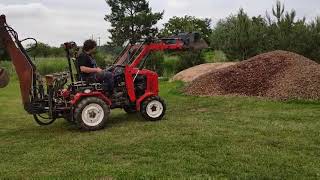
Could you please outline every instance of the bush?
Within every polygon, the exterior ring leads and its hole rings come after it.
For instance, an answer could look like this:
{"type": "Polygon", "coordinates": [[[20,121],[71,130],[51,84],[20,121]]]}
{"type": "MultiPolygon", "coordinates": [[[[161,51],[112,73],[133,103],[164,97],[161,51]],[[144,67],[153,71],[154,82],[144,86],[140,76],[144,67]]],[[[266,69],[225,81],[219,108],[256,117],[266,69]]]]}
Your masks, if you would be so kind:
{"type": "Polygon", "coordinates": [[[180,60],[179,56],[175,55],[165,55],[164,64],[164,76],[169,77],[173,77],[171,76],[175,75],[178,70],[177,69],[178,63],[179,65],[180,60]]]}
{"type": "Polygon", "coordinates": [[[162,52],[153,52],[155,53],[151,53],[147,59],[147,61],[145,65],[146,68],[151,70],[157,72],[159,76],[163,76],[164,74],[164,67],[165,69],[164,62],[164,53],[162,52]]]}
{"type": "Polygon", "coordinates": [[[11,62],[12,61],[0,61],[0,67],[4,68],[9,74],[11,76],[15,74],[15,70],[11,62]]]}
{"type": "Polygon", "coordinates": [[[98,66],[102,68],[104,68],[109,65],[113,63],[113,56],[102,52],[103,51],[97,51],[94,55],[94,57],[96,61],[98,66]]]}
{"type": "Polygon", "coordinates": [[[38,72],[42,75],[52,74],[52,73],[69,71],[68,62],[66,58],[39,58],[37,59],[36,59],[35,63],[37,67],[38,72]]]}
{"type": "Polygon", "coordinates": [[[202,51],[185,51],[187,52],[182,52],[178,54],[180,56],[180,60],[178,64],[177,65],[177,69],[176,67],[177,72],[187,69],[191,67],[205,63],[205,59],[204,58],[203,53],[200,52],[202,51]]]}
{"type": "Polygon", "coordinates": [[[204,60],[205,58],[206,63],[212,63],[223,62],[227,62],[228,60],[224,52],[216,50],[215,51],[211,50],[210,50],[203,52],[204,60]]]}

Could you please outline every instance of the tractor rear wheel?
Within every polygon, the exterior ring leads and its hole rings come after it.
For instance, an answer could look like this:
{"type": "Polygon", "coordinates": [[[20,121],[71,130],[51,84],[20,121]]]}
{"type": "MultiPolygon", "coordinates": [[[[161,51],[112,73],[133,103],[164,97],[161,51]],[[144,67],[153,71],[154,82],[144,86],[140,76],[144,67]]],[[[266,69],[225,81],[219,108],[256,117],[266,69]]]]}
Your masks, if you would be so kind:
{"type": "Polygon", "coordinates": [[[107,122],[109,118],[110,110],[109,106],[102,100],[100,98],[94,97],[90,97],[82,99],[77,105],[76,105],[74,113],[75,121],[79,127],[79,128],[84,130],[87,131],[93,131],[103,129],[106,125],[107,122]]]}
{"type": "Polygon", "coordinates": [[[163,116],[164,117],[166,110],[166,105],[164,101],[160,97],[156,96],[153,96],[155,97],[150,97],[144,100],[141,104],[141,115],[142,115],[144,119],[151,121],[157,121],[162,120],[163,116]]]}

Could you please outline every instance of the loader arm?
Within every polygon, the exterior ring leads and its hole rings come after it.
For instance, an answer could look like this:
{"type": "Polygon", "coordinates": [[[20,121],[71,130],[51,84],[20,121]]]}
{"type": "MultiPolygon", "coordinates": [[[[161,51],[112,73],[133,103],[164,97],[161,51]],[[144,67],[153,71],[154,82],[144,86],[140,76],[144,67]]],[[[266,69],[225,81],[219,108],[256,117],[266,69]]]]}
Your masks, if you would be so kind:
{"type": "Polygon", "coordinates": [[[115,66],[123,65],[127,65],[133,68],[142,67],[144,63],[150,52],[159,51],[165,51],[169,50],[173,51],[186,50],[199,50],[204,49],[209,47],[205,40],[202,39],[199,33],[194,32],[192,33],[183,33],[173,36],[167,38],[163,38],[157,39],[148,38],[139,42],[135,44],[128,44],[119,55],[115,60],[113,64],[115,66]]]}
{"type": "Polygon", "coordinates": [[[27,54],[21,43],[18,39],[17,35],[14,30],[7,25],[7,24],[5,15],[1,15],[0,18],[0,43],[4,46],[10,57],[15,69],[16,73],[17,73],[20,84],[21,97],[25,110],[29,111],[30,106],[31,102],[31,95],[33,92],[33,86],[35,75],[35,71],[36,69],[34,65],[27,54]]]}
{"type": "Polygon", "coordinates": [[[184,44],[181,40],[177,39],[176,39],[174,43],[167,43],[166,41],[154,42],[153,42],[143,45],[141,49],[142,49],[138,56],[137,56],[130,66],[130,67],[134,68],[139,66],[144,59],[148,56],[150,52],[160,51],[173,50],[181,50],[185,49],[184,44]]]}

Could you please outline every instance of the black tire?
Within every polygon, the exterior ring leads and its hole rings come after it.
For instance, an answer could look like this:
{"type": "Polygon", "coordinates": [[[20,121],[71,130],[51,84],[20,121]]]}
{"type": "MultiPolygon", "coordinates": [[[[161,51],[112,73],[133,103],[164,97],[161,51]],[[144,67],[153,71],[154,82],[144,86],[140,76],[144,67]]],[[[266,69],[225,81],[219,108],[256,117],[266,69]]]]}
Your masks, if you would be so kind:
{"type": "Polygon", "coordinates": [[[54,123],[56,119],[55,118],[53,119],[47,118],[49,117],[44,117],[38,114],[33,114],[34,119],[38,125],[42,126],[46,126],[50,125],[54,123]]]}
{"type": "Polygon", "coordinates": [[[165,114],[166,110],[166,105],[164,101],[164,100],[157,96],[153,96],[155,97],[150,97],[144,100],[141,104],[141,109],[140,111],[143,118],[149,121],[157,121],[162,120],[165,114]],[[151,108],[156,108],[153,110],[151,110],[151,108]],[[153,114],[153,112],[155,112],[157,113],[153,114]],[[159,111],[157,112],[155,111],[159,111]]]}
{"type": "Polygon", "coordinates": [[[100,98],[94,97],[90,97],[82,99],[77,105],[76,105],[74,113],[75,121],[79,128],[86,131],[94,131],[102,129],[105,127],[107,122],[109,118],[110,110],[109,106],[102,100],[100,98]],[[88,114],[91,113],[93,114],[88,114]]]}
{"type": "Polygon", "coordinates": [[[133,105],[129,105],[127,106],[126,106],[123,108],[126,113],[129,114],[133,114],[137,113],[136,107],[133,105]]]}

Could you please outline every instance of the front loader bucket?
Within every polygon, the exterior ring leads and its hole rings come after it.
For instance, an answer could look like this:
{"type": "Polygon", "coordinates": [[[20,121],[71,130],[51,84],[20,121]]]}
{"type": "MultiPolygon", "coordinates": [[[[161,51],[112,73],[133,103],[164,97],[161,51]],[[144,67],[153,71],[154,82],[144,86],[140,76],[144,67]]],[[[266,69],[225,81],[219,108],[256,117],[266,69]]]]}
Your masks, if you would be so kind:
{"type": "Polygon", "coordinates": [[[185,45],[185,48],[189,49],[198,50],[204,49],[208,48],[208,46],[207,42],[203,39],[202,39],[200,34],[195,32],[193,33],[182,33],[175,37],[182,39],[185,45]]]}
{"type": "Polygon", "coordinates": [[[201,39],[200,40],[193,42],[190,43],[188,47],[191,49],[195,50],[199,50],[208,48],[208,45],[205,40],[201,39]]]}
{"type": "Polygon", "coordinates": [[[32,62],[27,58],[29,58],[25,52],[18,46],[20,42],[13,36],[15,35],[12,29],[8,28],[6,21],[5,15],[1,15],[0,18],[0,42],[5,48],[10,56],[12,62],[14,66],[18,76],[18,78],[20,82],[20,88],[23,104],[25,109],[28,111],[30,106],[30,94],[32,93],[33,75],[34,68],[32,62]]]}

